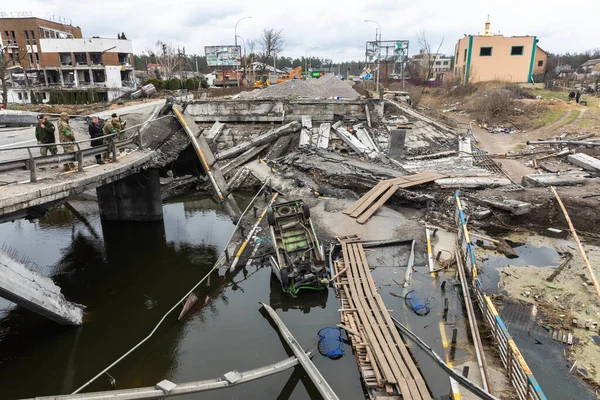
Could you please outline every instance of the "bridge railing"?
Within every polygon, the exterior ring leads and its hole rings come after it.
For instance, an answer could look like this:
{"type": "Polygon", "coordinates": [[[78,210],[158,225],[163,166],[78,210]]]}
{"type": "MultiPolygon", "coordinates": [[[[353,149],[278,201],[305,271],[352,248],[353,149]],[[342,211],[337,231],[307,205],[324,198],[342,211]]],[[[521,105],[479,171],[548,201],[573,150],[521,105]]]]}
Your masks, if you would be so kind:
{"type": "Polygon", "coordinates": [[[77,162],[78,173],[83,171],[83,162],[85,158],[104,153],[112,153],[112,162],[118,162],[117,155],[117,150],[132,144],[137,145],[139,149],[143,149],[143,129],[150,123],[165,118],[172,118],[174,115],[166,115],[149,121],[123,129],[122,131],[99,137],[67,142],[59,142],[55,143],[30,145],[0,148],[0,152],[27,150],[30,157],[0,162],[0,172],[26,169],[30,171],[30,182],[34,183],[37,182],[37,168],[47,165],[52,165],[62,163],[77,162]],[[71,145],[75,147],[75,152],[43,156],[34,156],[33,150],[54,146],[59,147],[66,145],[71,145]],[[96,140],[103,140],[103,144],[98,146],[82,148],[82,144],[90,142],[96,140]],[[120,134],[129,134],[129,136],[122,140],[116,140],[116,136],[120,134]]]}
{"type": "Polygon", "coordinates": [[[515,389],[520,400],[546,400],[545,394],[533,374],[510,334],[491,299],[484,289],[479,277],[479,271],[476,261],[475,255],[460,198],[458,190],[455,195],[456,204],[455,215],[455,220],[457,228],[459,251],[461,258],[471,278],[471,287],[483,316],[483,321],[492,335],[495,347],[506,370],[507,377],[515,389]]]}

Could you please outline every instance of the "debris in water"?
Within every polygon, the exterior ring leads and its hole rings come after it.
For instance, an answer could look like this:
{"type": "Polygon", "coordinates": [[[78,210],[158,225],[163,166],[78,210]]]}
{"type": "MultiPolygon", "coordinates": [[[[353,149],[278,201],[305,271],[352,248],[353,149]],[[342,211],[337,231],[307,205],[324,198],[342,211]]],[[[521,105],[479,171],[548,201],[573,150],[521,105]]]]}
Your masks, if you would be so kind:
{"type": "Polygon", "coordinates": [[[319,338],[318,349],[320,353],[328,358],[336,360],[340,358],[344,355],[343,348],[343,341],[341,329],[337,327],[328,327],[321,329],[318,333],[319,338]]]}
{"type": "Polygon", "coordinates": [[[417,296],[414,290],[410,290],[405,296],[405,302],[411,309],[414,313],[420,316],[424,316],[430,313],[430,309],[428,306],[428,300],[423,305],[417,296]]]}

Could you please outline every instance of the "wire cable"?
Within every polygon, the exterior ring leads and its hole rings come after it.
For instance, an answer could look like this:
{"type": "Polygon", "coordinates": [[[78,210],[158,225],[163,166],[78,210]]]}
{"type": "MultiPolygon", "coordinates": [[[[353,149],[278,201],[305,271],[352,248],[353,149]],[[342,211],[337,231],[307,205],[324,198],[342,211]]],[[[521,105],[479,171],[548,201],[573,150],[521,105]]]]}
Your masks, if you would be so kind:
{"type": "MultiPolygon", "coordinates": [[[[217,261],[206,275],[193,287],[177,302],[173,306],[173,307],[166,312],[148,335],[129,350],[87,382],[71,393],[76,394],[88,386],[133,352],[152,337],[165,320],[167,316],[171,314],[181,303],[185,301],[187,297],[203,283],[210,275],[214,271],[218,268],[220,263],[217,261]]],[[[225,247],[227,249],[244,216],[252,205],[255,200],[269,183],[270,181],[270,177],[259,190],[248,206],[242,214],[238,222],[225,247]]]]}

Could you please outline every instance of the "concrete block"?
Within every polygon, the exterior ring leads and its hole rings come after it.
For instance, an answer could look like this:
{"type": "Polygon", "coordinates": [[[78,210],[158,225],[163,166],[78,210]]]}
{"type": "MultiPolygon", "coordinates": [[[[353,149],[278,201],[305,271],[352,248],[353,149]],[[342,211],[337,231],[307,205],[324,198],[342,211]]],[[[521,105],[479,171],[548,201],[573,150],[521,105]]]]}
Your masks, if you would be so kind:
{"type": "Polygon", "coordinates": [[[67,301],[61,293],[61,289],[49,278],[30,270],[4,253],[0,251],[0,296],[51,320],[64,325],[82,325],[83,306],[67,301]]]}
{"type": "Polygon", "coordinates": [[[600,172],[600,160],[594,157],[589,156],[581,153],[570,155],[568,157],[568,161],[583,168],[587,170],[596,172],[600,172]]]}
{"type": "Polygon", "coordinates": [[[522,181],[523,186],[530,187],[566,186],[572,186],[587,183],[586,177],[590,177],[590,174],[583,172],[565,172],[560,174],[556,173],[536,174],[527,175],[523,176],[522,181]]]}
{"type": "Polygon", "coordinates": [[[353,127],[356,133],[358,139],[366,146],[371,150],[374,151],[378,152],[379,150],[373,140],[371,136],[366,129],[361,126],[364,124],[358,124],[353,127]]]}
{"type": "Polygon", "coordinates": [[[343,122],[339,121],[332,126],[339,137],[350,147],[359,154],[364,154],[371,158],[377,158],[378,154],[372,151],[359,140],[349,132],[348,132],[346,128],[342,127],[342,123],[343,122]]]}
{"type": "Polygon", "coordinates": [[[390,157],[398,161],[399,161],[403,158],[405,153],[406,131],[405,129],[395,129],[390,131],[389,154],[390,157]]]}

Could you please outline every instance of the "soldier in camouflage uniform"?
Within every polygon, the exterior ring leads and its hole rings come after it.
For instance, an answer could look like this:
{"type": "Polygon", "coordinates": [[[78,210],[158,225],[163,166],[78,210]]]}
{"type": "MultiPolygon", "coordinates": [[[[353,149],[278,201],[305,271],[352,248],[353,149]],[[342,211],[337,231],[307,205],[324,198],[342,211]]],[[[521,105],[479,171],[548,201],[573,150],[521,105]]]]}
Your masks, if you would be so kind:
{"type": "MultiPolygon", "coordinates": [[[[38,122],[36,126],[35,134],[39,144],[51,144],[55,143],[55,127],[43,114],[38,117],[38,122]]],[[[57,155],[57,150],[56,146],[45,146],[40,148],[40,153],[42,156],[46,156],[49,150],[52,155],[57,155]]]]}
{"type": "Polygon", "coordinates": [[[112,119],[113,125],[118,133],[116,136],[118,141],[124,140],[125,138],[125,133],[121,131],[125,130],[126,125],[126,121],[122,120],[117,114],[118,113],[113,113],[112,115],[112,119]]]}
{"type": "MultiPolygon", "coordinates": [[[[71,127],[68,122],[69,116],[67,113],[63,112],[60,116],[60,119],[58,123],[58,126],[60,142],[62,143],[75,141],[75,136],[73,131],[71,127]]],[[[65,144],[67,145],[62,145],[64,153],[74,153],[74,145],[70,144],[65,144]]],[[[73,162],[64,164],[65,171],[75,169],[75,165],[73,162]]]]}
{"type": "MultiPolygon", "coordinates": [[[[117,132],[118,118],[112,118],[107,121],[104,125],[102,129],[103,135],[105,136],[113,134],[117,132]]],[[[105,139],[105,143],[110,144],[108,145],[112,144],[115,139],[115,136],[111,136],[105,139]]],[[[109,152],[105,153],[104,154],[104,159],[108,161],[109,159],[109,152]]]]}

